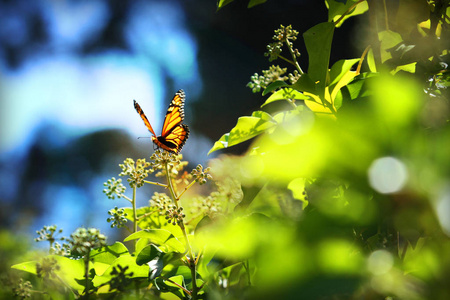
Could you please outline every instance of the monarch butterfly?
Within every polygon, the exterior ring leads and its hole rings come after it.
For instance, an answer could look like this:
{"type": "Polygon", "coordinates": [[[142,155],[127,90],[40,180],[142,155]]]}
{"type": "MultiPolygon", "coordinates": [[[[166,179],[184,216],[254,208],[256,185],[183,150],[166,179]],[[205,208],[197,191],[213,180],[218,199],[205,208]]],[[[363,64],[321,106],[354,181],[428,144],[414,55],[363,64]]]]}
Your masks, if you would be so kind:
{"type": "Polygon", "coordinates": [[[151,137],[154,144],[158,147],[175,154],[179,153],[184,145],[189,135],[189,127],[185,124],[181,124],[184,119],[184,107],[185,95],[184,91],[180,89],[175,95],[171,102],[167,111],[160,136],[156,136],[154,131],[144,112],[136,101],[134,99],[134,107],[141,117],[145,125],[153,136],[151,137]]]}

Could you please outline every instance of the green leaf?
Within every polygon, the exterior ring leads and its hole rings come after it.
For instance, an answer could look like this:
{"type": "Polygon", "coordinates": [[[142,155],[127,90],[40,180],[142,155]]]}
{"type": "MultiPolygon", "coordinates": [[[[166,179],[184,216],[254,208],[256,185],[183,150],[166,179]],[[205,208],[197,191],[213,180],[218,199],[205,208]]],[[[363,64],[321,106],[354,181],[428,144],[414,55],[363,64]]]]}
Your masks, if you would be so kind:
{"type": "Polygon", "coordinates": [[[296,178],[291,181],[288,185],[288,189],[292,191],[292,194],[294,198],[299,200],[303,202],[303,210],[309,203],[309,202],[306,196],[305,187],[306,179],[304,178],[296,178]]]}
{"type": "Polygon", "coordinates": [[[293,85],[289,86],[301,92],[308,92],[314,94],[316,93],[316,87],[314,82],[311,78],[307,73],[304,73],[293,85]]]}
{"type": "Polygon", "coordinates": [[[262,111],[256,111],[252,113],[252,116],[240,117],[236,125],[229,133],[225,134],[217,141],[215,143],[208,153],[209,154],[217,150],[230,147],[238,144],[248,140],[254,137],[263,133],[277,124],[269,114],[262,111]]]}
{"type": "Polygon", "coordinates": [[[27,261],[29,262],[25,262],[13,265],[13,266],[10,267],[13,269],[15,269],[27,272],[35,275],[37,274],[36,267],[36,261],[27,261]]]}
{"type": "Polygon", "coordinates": [[[148,278],[149,269],[148,265],[145,264],[141,266],[137,265],[135,257],[132,256],[128,254],[127,255],[123,255],[116,259],[105,271],[102,275],[96,275],[92,281],[95,287],[108,283],[115,275],[111,275],[111,273],[115,267],[121,266],[123,268],[128,267],[126,274],[131,278],[139,279],[140,278],[148,278]]]}
{"type": "MultiPolygon", "coordinates": [[[[268,0],[250,0],[247,7],[249,8],[253,8],[252,7],[266,2],[268,0]]],[[[219,0],[217,4],[218,9],[219,9],[225,6],[234,1],[235,0],[219,0]]]]}
{"type": "Polygon", "coordinates": [[[381,62],[383,63],[388,60],[392,58],[392,53],[388,50],[399,44],[403,41],[402,37],[399,33],[387,30],[388,31],[382,31],[378,34],[380,42],[381,62]]]}
{"type": "Polygon", "coordinates": [[[309,97],[294,89],[290,88],[283,88],[271,95],[265,102],[261,107],[273,102],[283,100],[305,100],[309,99],[309,97]]]}
{"type": "Polygon", "coordinates": [[[182,253],[185,252],[185,248],[183,244],[170,232],[166,230],[162,229],[145,229],[147,230],[142,230],[132,234],[123,241],[128,241],[136,239],[144,238],[155,244],[160,245],[164,245],[169,250],[182,253]]]}
{"type": "MultiPolygon", "coordinates": [[[[78,283],[83,282],[84,278],[84,261],[80,259],[81,260],[76,260],[61,256],[54,255],[50,255],[46,257],[56,259],[59,269],[54,271],[57,276],[62,280],[69,286],[74,289],[80,292],[84,290],[84,286],[78,283]]],[[[37,261],[32,261],[14,265],[11,268],[24,271],[33,274],[37,275],[36,267],[37,261]]]]}
{"type": "Polygon", "coordinates": [[[282,87],[289,85],[285,82],[283,81],[276,81],[271,83],[265,88],[265,89],[262,94],[264,96],[277,89],[281,87],[282,87]]]}
{"type": "Polygon", "coordinates": [[[265,3],[268,0],[250,0],[248,6],[248,8],[252,8],[254,6],[265,3]]]}
{"type": "Polygon", "coordinates": [[[331,87],[339,82],[339,81],[347,72],[351,70],[351,69],[356,63],[360,61],[359,57],[358,59],[353,59],[341,60],[337,61],[331,68],[330,73],[330,82],[329,87],[330,85],[330,90],[332,89],[331,87]]]}
{"type": "MultiPolygon", "coordinates": [[[[176,237],[184,235],[183,234],[179,226],[174,226],[171,224],[169,224],[165,218],[165,215],[161,215],[158,213],[153,213],[149,214],[151,211],[149,207],[142,207],[137,209],[137,213],[138,217],[140,217],[146,214],[148,215],[138,220],[138,227],[142,228],[164,229],[170,232],[176,237]]],[[[127,219],[133,222],[134,220],[133,215],[133,211],[131,207],[124,207],[123,209],[127,215],[127,219]]]]}
{"type": "Polygon", "coordinates": [[[115,243],[115,244],[108,246],[95,249],[90,252],[90,257],[92,262],[98,262],[110,264],[116,259],[122,255],[127,254],[129,254],[128,249],[122,243],[118,242],[115,243]]]}
{"type": "MultiPolygon", "coordinates": [[[[347,12],[349,8],[360,0],[352,0],[342,1],[330,0],[326,0],[325,2],[328,9],[328,21],[333,22],[337,21],[343,14],[347,12]]],[[[346,14],[342,20],[335,27],[340,27],[346,19],[357,15],[362,14],[368,10],[368,4],[365,0],[355,6],[350,13],[346,14]]]]}
{"type": "Polygon", "coordinates": [[[235,0],[219,0],[217,4],[217,8],[219,9],[234,1],[235,0]]]}
{"type": "Polygon", "coordinates": [[[322,99],[324,99],[326,81],[328,72],[332,41],[335,27],[333,23],[329,22],[324,22],[317,25],[306,31],[303,35],[309,58],[308,73],[312,81],[316,83],[317,95],[322,99]]]}
{"type": "Polygon", "coordinates": [[[183,253],[169,252],[166,253],[153,244],[151,244],[146,247],[137,255],[136,262],[139,266],[148,263],[150,267],[150,272],[156,277],[160,275],[163,268],[169,264],[175,261],[179,261],[181,263],[180,259],[185,255],[183,253]]]}
{"type": "Polygon", "coordinates": [[[368,52],[367,57],[367,63],[370,71],[376,73],[377,71],[376,63],[375,60],[374,55],[372,47],[368,52]]]}

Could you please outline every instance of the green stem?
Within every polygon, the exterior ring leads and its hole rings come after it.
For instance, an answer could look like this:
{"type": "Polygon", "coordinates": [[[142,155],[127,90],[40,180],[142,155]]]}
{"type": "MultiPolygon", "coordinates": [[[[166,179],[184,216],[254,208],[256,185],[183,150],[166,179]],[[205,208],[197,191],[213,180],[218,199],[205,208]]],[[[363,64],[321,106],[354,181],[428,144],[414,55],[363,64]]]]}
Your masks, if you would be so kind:
{"type": "Polygon", "coordinates": [[[389,30],[389,26],[388,17],[387,10],[386,1],[384,0],[383,1],[384,14],[385,18],[385,28],[387,32],[389,30]]]}
{"type": "Polygon", "coordinates": [[[178,198],[182,198],[181,197],[192,185],[193,187],[193,183],[194,185],[196,181],[194,181],[196,180],[192,181],[189,185],[184,188],[184,189],[180,194],[179,196],[178,194],[178,198]]]}
{"type": "Polygon", "coordinates": [[[172,283],[173,284],[177,286],[187,293],[189,295],[191,295],[191,291],[188,290],[184,287],[175,282],[170,279],[167,278],[163,276],[161,276],[161,278],[167,281],[172,283]]]}
{"type": "Polygon", "coordinates": [[[296,68],[300,74],[301,75],[305,74],[304,73],[299,64],[297,61],[295,53],[292,48],[292,43],[291,43],[287,41],[286,40],[286,44],[292,57],[293,63],[296,68]]]}
{"type": "Polygon", "coordinates": [[[90,251],[89,251],[86,256],[85,259],[84,264],[85,262],[85,288],[84,299],[88,299],[89,295],[89,265],[90,255],[90,251]]]}
{"type": "Polygon", "coordinates": [[[289,59],[284,57],[285,56],[279,55],[278,54],[278,58],[279,58],[295,66],[296,66],[295,62],[289,59]]]}
{"type": "Polygon", "coordinates": [[[144,180],[145,183],[150,184],[151,184],[167,188],[168,186],[166,184],[158,183],[160,182],[155,182],[144,180]]]}
{"type": "MultiPolygon", "coordinates": [[[[186,242],[186,246],[189,254],[189,258],[188,261],[192,279],[192,290],[191,299],[197,299],[198,288],[196,281],[196,269],[195,258],[189,240],[188,235],[183,221],[182,219],[178,225],[181,229],[186,242]]],[[[172,181],[170,174],[169,165],[166,161],[165,163],[165,167],[167,180],[170,193],[172,197],[174,203],[177,209],[179,208],[179,198],[176,196],[172,181]]]]}
{"type": "MultiPolygon", "coordinates": [[[[133,188],[132,204],[133,210],[133,233],[136,233],[137,231],[137,223],[138,221],[136,203],[136,192],[137,188],[135,185],[133,188]]],[[[136,249],[137,241],[139,240],[135,239],[134,244],[135,248],[133,249],[136,249]]]]}

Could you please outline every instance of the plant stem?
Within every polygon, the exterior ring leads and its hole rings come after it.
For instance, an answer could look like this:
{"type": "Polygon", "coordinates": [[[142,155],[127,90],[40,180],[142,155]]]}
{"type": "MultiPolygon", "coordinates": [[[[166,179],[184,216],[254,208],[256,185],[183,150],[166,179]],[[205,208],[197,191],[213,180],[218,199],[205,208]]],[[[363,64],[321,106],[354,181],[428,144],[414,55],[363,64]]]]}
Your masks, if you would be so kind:
{"type": "MultiPolygon", "coordinates": [[[[192,290],[191,299],[196,299],[197,297],[198,289],[196,281],[196,269],[195,258],[189,240],[188,235],[183,221],[182,219],[178,225],[181,229],[186,242],[186,245],[189,255],[188,263],[189,261],[189,267],[191,271],[192,283],[192,290]]],[[[176,196],[172,181],[170,174],[169,165],[166,161],[165,163],[165,167],[167,180],[170,193],[172,197],[174,203],[177,209],[179,208],[179,197],[176,196]]]]}
{"type": "Polygon", "coordinates": [[[286,40],[286,44],[292,57],[293,63],[296,68],[301,76],[302,75],[304,74],[304,73],[299,64],[297,61],[296,56],[292,48],[292,43],[291,43],[287,41],[286,40]]]}
{"type": "Polygon", "coordinates": [[[85,289],[84,298],[87,299],[88,299],[89,295],[88,291],[89,289],[89,265],[90,255],[90,251],[89,251],[86,256],[84,261],[85,265],[85,289]]]}
{"type": "MultiPolygon", "coordinates": [[[[137,231],[137,223],[138,221],[136,203],[136,192],[137,188],[135,185],[133,188],[132,204],[133,208],[133,233],[136,233],[137,231]]],[[[134,242],[134,250],[136,250],[137,240],[138,242],[137,238],[134,242]]]]}
{"type": "Polygon", "coordinates": [[[196,180],[192,181],[189,185],[184,188],[184,189],[180,194],[179,196],[178,194],[178,198],[182,198],[181,197],[193,184],[195,184],[196,181],[194,181],[196,180]]]}
{"type": "Polygon", "coordinates": [[[156,185],[159,186],[166,188],[169,187],[165,184],[159,183],[160,182],[155,182],[144,180],[145,183],[150,184],[156,185]]]}

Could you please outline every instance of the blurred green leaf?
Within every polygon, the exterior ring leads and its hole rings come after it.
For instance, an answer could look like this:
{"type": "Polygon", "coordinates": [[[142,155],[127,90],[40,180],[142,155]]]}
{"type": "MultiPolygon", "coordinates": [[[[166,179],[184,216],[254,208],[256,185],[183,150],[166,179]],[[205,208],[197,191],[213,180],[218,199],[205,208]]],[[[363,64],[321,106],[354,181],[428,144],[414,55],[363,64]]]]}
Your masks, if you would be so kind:
{"type": "Polygon", "coordinates": [[[293,179],[288,185],[287,188],[292,191],[292,194],[294,198],[299,200],[303,202],[303,209],[307,206],[309,202],[308,202],[305,189],[305,185],[306,179],[304,178],[295,178],[297,179],[293,179]]]}
{"type": "MultiPolygon", "coordinates": [[[[59,268],[54,270],[54,273],[69,286],[74,289],[80,292],[84,291],[84,286],[78,282],[83,282],[85,266],[83,259],[77,260],[71,259],[67,257],[60,256],[54,255],[50,255],[45,258],[55,259],[59,268]]],[[[37,261],[32,262],[27,262],[19,264],[14,265],[10,268],[21,270],[33,274],[37,274],[36,267],[37,261]]],[[[90,262],[90,268],[93,266],[90,262]]]]}

